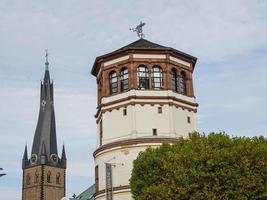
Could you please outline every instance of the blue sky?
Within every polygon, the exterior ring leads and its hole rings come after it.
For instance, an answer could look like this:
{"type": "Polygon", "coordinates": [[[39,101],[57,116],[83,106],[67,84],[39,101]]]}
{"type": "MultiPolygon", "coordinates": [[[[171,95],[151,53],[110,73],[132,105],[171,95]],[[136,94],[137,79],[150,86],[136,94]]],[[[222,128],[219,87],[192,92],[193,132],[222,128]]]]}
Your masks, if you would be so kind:
{"type": "Polygon", "coordinates": [[[95,57],[119,48],[138,39],[135,33],[130,32],[129,28],[138,24],[141,20],[146,22],[144,32],[148,40],[183,51],[198,57],[198,61],[194,73],[194,85],[196,97],[199,104],[198,115],[198,128],[200,132],[207,132],[223,130],[232,135],[249,136],[267,135],[267,110],[266,106],[267,90],[267,1],[261,0],[224,0],[189,1],[171,0],[113,1],[81,0],[36,1],[24,0],[1,0],[0,9],[0,137],[1,144],[0,151],[0,165],[8,175],[0,179],[0,189],[1,199],[10,200],[21,199],[21,160],[25,143],[31,147],[38,116],[39,92],[39,83],[44,73],[44,50],[49,49],[50,72],[55,84],[55,102],[58,144],[60,150],[64,139],[68,161],[67,178],[67,194],[79,193],[94,182],[94,163],[92,154],[96,146],[95,120],[94,116],[96,109],[96,89],[95,78],[89,74],[95,57]]]}

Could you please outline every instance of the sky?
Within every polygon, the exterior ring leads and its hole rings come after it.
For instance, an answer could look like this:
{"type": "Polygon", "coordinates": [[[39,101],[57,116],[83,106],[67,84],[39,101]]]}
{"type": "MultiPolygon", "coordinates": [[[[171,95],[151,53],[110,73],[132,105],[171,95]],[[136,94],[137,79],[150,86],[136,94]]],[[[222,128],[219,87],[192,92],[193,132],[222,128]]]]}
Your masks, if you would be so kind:
{"type": "Polygon", "coordinates": [[[40,81],[44,76],[45,49],[49,50],[50,74],[54,82],[58,147],[60,154],[63,142],[65,143],[68,162],[67,171],[67,196],[80,193],[94,182],[94,162],[92,154],[96,147],[96,126],[94,116],[96,112],[96,80],[90,73],[95,57],[112,51],[128,44],[138,39],[136,33],[131,32],[128,28],[135,27],[142,19],[146,24],[144,28],[145,39],[165,46],[169,46],[192,55],[198,58],[194,73],[194,87],[196,98],[199,104],[198,113],[198,131],[206,133],[217,131],[224,131],[233,136],[267,136],[267,110],[266,106],[267,92],[267,0],[190,0],[186,1],[176,0],[129,0],[125,1],[113,0],[60,0],[56,1],[48,0],[44,1],[36,0],[1,0],[0,7],[0,156],[0,165],[8,175],[0,178],[0,199],[11,200],[21,199],[22,176],[21,161],[26,142],[30,152],[38,115],[40,81]]]}

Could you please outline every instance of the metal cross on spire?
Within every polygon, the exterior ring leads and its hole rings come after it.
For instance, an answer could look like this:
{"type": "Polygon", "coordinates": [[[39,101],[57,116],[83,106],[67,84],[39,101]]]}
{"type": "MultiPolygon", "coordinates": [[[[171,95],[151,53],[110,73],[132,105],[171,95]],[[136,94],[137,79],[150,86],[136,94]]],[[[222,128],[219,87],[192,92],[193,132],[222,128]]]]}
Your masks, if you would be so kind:
{"type": "Polygon", "coordinates": [[[138,25],[134,28],[130,28],[130,31],[136,32],[139,38],[144,38],[145,36],[142,29],[143,27],[144,25],[145,27],[145,23],[141,21],[139,25],[138,25]]]}
{"type": "Polygon", "coordinates": [[[45,52],[45,56],[46,60],[45,65],[46,66],[45,69],[48,70],[48,64],[49,66],[48,57],[48,50],[46,48],[45,52]]]}

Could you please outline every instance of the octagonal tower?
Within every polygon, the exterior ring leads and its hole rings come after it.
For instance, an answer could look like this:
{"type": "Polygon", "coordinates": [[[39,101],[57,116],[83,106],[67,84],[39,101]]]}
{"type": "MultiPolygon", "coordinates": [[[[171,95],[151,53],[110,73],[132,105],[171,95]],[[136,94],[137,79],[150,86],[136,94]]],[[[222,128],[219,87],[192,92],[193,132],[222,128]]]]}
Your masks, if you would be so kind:
{"type": "Polygon", "coordinates": [[[144,151],[148,147],[155,147],[159,146],[163,143],[173,143],[180,137],[187,138],[191,132],[195,131],[197,122],[196,115],[198,105],[195,100],[192,77],[197,58],[169,47],[161,46],[142,38],[113,52],[107,54],[96,58],[91,73],[96,77],[98,92],[97,112],[95,116],[97,125],[97,148],[94,153],[95,163],[95,181],[96,187],[95,200],[111,199],[116,200],[131,200],[131,196],[129,184],[133,162],[140,151],[144,151]]]}

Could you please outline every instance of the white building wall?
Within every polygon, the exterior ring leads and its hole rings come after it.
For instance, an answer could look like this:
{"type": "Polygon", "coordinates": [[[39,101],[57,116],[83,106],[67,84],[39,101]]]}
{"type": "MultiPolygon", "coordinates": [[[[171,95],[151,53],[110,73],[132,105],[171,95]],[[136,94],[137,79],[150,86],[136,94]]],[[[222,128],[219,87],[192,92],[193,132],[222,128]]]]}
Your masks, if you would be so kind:
{"type": "MultiPolygon", "coordinates": [[[[156,147],[160,145],[158,144],[143,144],[141,145],[136,145],[129,147],[121,147],[117,149],[111,149],[110,151],[102,153],[95,158],[95,164],[98,165],[99,173],[99,190],[104,190],[106,186],[106,180],[105,163],[108,163],[113,164],[112,171],[112,177],[113,187],[124,186],[130,185],[129,184],[129,180],[131,176],[131,172],[133,167],[133,162],[141,151],[144,151],[148,146],[152,146],[156,147]]],[[[122,194],[121,193],[117,194],[114,191],[114,199],[118,199],[120,198],[122,194]]],[[[124,195],[128,196],[126,197],[131,197],[130,191],[123,194],[124,195]]],[[[102,199],[100,194],[98,199],[102,199]]],[[[127,198],[127,200],[130,200],[131,198],[127,198]]]]}
{"type": "MultiPolygon", "coordinates": [[[[140,105],[139,103],[134,105],[129,105],[126,107],[127,111],[127,115],[123,115],[123,111],[124,107],[103,113],[102,117],[103,135],[102,144],[105,144],[119,140],[126,139],[141,137],[150,137],[154,135],[152,129],[157,129],[157,135],[165,137],[187,137],[190,132],[196,131],[196,113],[171,105],[166,104],[162,106],[156,104],[153,106],[149,104],[140,105]],[[162,113],[158,113],[158,107],[162,107],[162,113]],[[187,122],[187,117],[190,117],[191,124],[187,122]]],[[[99,129],[100,129],[98,125],[98,146],[99,144],[99,129]]]]}

